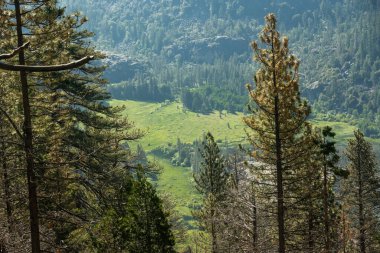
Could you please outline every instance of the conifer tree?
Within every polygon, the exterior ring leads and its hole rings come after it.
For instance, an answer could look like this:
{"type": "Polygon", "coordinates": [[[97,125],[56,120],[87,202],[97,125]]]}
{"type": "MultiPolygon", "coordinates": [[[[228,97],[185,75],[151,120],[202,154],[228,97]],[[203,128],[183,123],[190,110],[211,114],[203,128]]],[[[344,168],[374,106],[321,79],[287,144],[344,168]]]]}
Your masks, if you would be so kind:
{"type": "Polygon", "coordinates": [[[323,171],[322,175],[323,179],[323,206],[324,240],[324,246],[325,252],[331,252],[334,247],[334,242],[337,243],[334,240],[336,233],[334,234],[332,230],[334,225],[337,221],[334,222],[332,219],[337,217],[332,217],[334,212],[338,212],[335,200],[335,195],[333,189],[334,184],[337,176],[347,177],[347,173],[345,170],[341,169],[337,166],[339,159],[335,145],[335,141],[331,140],[335,137],[335,132],[333,132],[331,127],[327,126],[322,129],[322,134],[321,139],[319,145],[321,154],[321,158],[323,171]]]}
{"type": "Polygon", "coordinates": [[[349,212],[352,228],[356,236],[356,251],[363,253],[368,252],[378,252],[380,249],[380,240],[377,233],[378,233],[380,226],[380,220],[378,215],[380,208],[380,182],[379,173],[376,169],[376,159],[370,143],[366,141],[363,134],[358,130],[354,132],[355,138],[348,141],[348,146],[346,150],[346,154],[349,161],[348,168],[349,176],[345,183],[345,202],[350,208],[349,212]]]}
{"type": "MultiPolygon", "coordinates": [[[[15,71],[19,71],[22,95],[23,121],[22,135],[20,136],[23,141],[25,156],[29,204],[32,252],[40,252],[40,240],[39,217],[37,194],[38,176],[41,172],[36,169],[36,151],[34,147],[33,133],[32,112],[30,99],[31,90],[28,83],[27,71],[34,72],[44,72],[71,69],[82,65],[87,62],[90,58],[85,59],[72,64],[59,65],[53,66],[27,66],[26,63],[25,49],[30,43],[24,43],[24,35],[23,28],[26,28],[33,35],[33,29],[35,32],[36,26],[35,21],[41,22],[40,16],[36,15],[31,15],[34,11],[51,7],[52,3],[38,1],[34,2],[26,3],[16,0],[13,2],[14,8],[13,12],[9,10],[4,11],[3,19],[15,17],[15,36],[17,39],[17,44],[18,48],[11,53],[1,55],[0,59],[6,59],[11,58],[17,54],[18,56],[18,65],[0,63],[0,68],[6,70],[15,71]],[[29,22],[25,22],[24,17],[29,15],[29,22]]],[[[13,23],[4,21],[2,21],[10,26],[6,27],[10,30],[13,23]]],[[[2,2],[2,6],[7,10],[9,4],[2,2]]],[[[12,37],[10,37],[8,43],[12,43],[12,37]]],[[[40,28],[38,33],[43,33],[40,28]]],[[[1,112],[6,115],[5,111],[1,112]]],[[[57,16],[57,13],[52,14],[57,16]]],[[[13,120],[8,117],[8,120],[13,120]]]]}
{"type": "MultiPolygon", "coordinates": [[[[15,207],[19,202],[15,199],[14,190],[15,190],[12,178],[17,177],[17,171],[21,165],[16,163],[18,155],[21,155],[12,143],[15,139],[19,139],[19,137],[9,121],[10,118],[14,124],[16,124],[16,120],[14,112],[14,107],[8,107],[8,101],[14,94],[8,84],[6,86],[4,80],[8,80],[6,73],[0,73],[1,79],[0,83],[5,84],[0,86],[0,111],[5,111],[0,113],[0,200],[1,198],[0,207],[0,248],[5,252],[16,250],[12,247],[18,243],[18,239],[13,232],[17,229],[14,228],[15,222],[15,207]],[[10,238],[13,238],[14,242],[10,243],[10,238]]],[[[14,126],[18,127],[18,124],[14,126]]]]}
{"type": "Polygon", "coordinates": [[[204,201],[204,206],[200,212],[196,212],[195,215],[199,217],[202,224],[211,235],[211,243],[212,247],[211,251],[214,253],[219,252],[218,245],[218,234],[217,211],[217,206],[224,200],[226,192],[226,186],[228,175],[225,166],[225,162],[222,156],[221,156],[219,148],[212,135],[209,131],[205,137],[201,154],[203,160],[201,163],[200,169],[194,175],[197,190],[203,195],[204,201]]]}
{"type": "Polygon", "coordinates": [[[310,252],[321,251],[330,252],[336,250],[337,227],[339,222],[338,217],[339,206],[335,197],[334,187],[337,176],[344,176],[345,172],[336,165],[339,159],[333,138],[335,134],[329,126],[322,129],[315,128],[311,133],[311,139],[314,144],[311,148],[308,157],[305,157],[305,168],[299,179],[302,181],[300,188],[300,196],[303,195],[301,203],[301,208],[305,210],[306,214],[304,219],[305,229],[301,229],[299,236],[304,238],[305,242],[304,249],[310,252]]]}
{"type": "Polygon", "coordinates": [[[124,118],[117,116],[122,108],[114,108],[102,102],[110,96],[101,86],[105,83],[100,77],[103,67],[95,66],[80,67],[80,71],[69,70],[80,66],[92,59],[86,55],[102,56],[92,48],[88,46],[86,40],[91,34],[85,30],[76,30],[86,21],[78,15],[63,16],[63,8],[58,7],[56,1],[14,1],[13,5],[1,0],[1,22],[5,25],[0,32],[6,36],[0,45],[2,54],[0,59],[10,59],[5,63],[0,61],[0,69],[21,72],[21,78],[11,74],[8,82],[19,87],[21,79],[22,95],[16,88],[17,96],[23,96],[23,101],[8,101],[2,114],[10,116],[6,112],[14,102],[20,102],[24,112],[23,116],[5,117],[24,142],[25,162],[18,164],[27,168],[29,184],[31,221],[32,252],[40,252],[39,230],[42,226],[44,230],[44,250],[53,250],[59,248],[69,250],[66,240],[71,233],[89,219],[98,220],[103,205],[110,201],[106,196],[105,192],[114,186],[109,176],[111,171],[120,166],[126,166],[130,151],[123,150],[122,141],[137,139],[141,133],[132,129],[133,125],[124,118]],[[24,122],[24,129],[19,128],[17,119],[21,117],[24,122]],[[20,59],[16,62],[12,57],[18,54],[20,59]],[[51,72],[59,70],[68,70],[63,72],[51,72]]]}
{"type": "Polygon", "coordinates": [[[292,212],[290,202],[295,201],[291,193],[293,185],[297,183],[297,170],[301,169],[303,161],[308,155],[310,143],[310,139],[304,133],[311,126],[305,121],[310,112],[310,108],[305,101],[301,100],[299,92],[298,77],[299,60],[293,55],[289,53],[288,38],[281,38],[277,30],[277,21],[274,14],[270,14],[265,17],[266,23],[260,36],[264,48],[259,48],[257,42],[252,42],[252,47],[255,53],[255,59],[261,66],[254,77],[256,89],[249,88],[250,99],[254,102],[254,107],[251,111],[252,115],[244,118],[246,124],[254,133],[247,135],[254,149],[252,155],[254,159],[265,164],[256,169],[258,180],[269,187],[274,186],[274,189],[267,189],[263,197],[270,201],[275,198],[276,208],[275,212],[277,227],[278,252],[282,253],[286,252],[286,238],[292,235],[291,231],[287,231],[286,222],[291,222],[292,216],[297,217],[292,212]],[[275,195],[269,193],[275,192],[275,195]]]}
{"type": "MultiPolygon", "coordinates": [[[[75,232],[71,238],[77,246],[76,251],[105,252],[116,252],[169,253],[174,252],[174,239],[168,219],[168,214],[163,211],[162,202],[158,196],[156,191],[151,183],[149,183],[140,166],[135,175],[127,175],[123,178],[114,178],[114,183],[119,186],[109,193],[113,199],[118,201],[110,202],[108,206],[103,209],[104,214],[96,225],[89,224],[75,232]]],[[[121,176],[117,174],[114,176],[121,176]]]]}
{"type": "MultiPolygon", "coordinates": [[[[240,164],[233,173],[232,172],[227,184],[228,187],[225,201],[223,203],[219,208],[221,224],[221,242],[220,244],[221,252],[258,252],[259,236],[259,223],[261,222],[265,223],[265,220],[258,221],[257,210],[257,206],[255,192],[255,185],[249,172],[248,169],[240,164]]],[[[265,235],[260,233],[260,239],[265,240],[265,235]]]]}

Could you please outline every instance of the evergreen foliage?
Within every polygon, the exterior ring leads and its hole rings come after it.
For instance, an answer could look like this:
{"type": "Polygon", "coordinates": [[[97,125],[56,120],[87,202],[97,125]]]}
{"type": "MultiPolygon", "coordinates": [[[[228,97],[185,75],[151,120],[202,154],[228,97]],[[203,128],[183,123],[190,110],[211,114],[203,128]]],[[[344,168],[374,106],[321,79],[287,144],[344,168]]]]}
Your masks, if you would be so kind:
{"type": "Polygon", "coordinates": [[[194,175],[194,180],[196,184],[196,188],[203,196],[203,204],[202,208],[194,213],[196,217],[200,220],[200,225],[210,234],[211,242],[210,251],[214,253],[220,252],[219,246],[220,234],[220,226],[221,222],[219,218],[219,210],[218,210],[226,196],[226,186],[228,175],[225,167],[225,163],[218,146],[210,132],[208,132],[205,137],[202,150],[201,151],[202,160],[200,169],[194,175]]]}
{"type": "MultiPolygon", "coordinates": [[[[270,239],[278,242],[278,252],[285,252],[286,248],[294,251],[293,247],[297,247],[296,240],[298,232],[292,229],[298,229],[296,225],[297,209],[297,203],[300,197],[296,184],[300,184],[303,165],[309,154],[312,144],[310,138],[310,125],[306,120],[310,112],[310,108],[305,101],[301,100],[299,92],[298,75],[299,60],[289,52],[287,36],[281,39],[277,30],[277,22],[274,14],[267,14],[266,23],[260,36],[264,48],[259,48],[257,42],[253,42],[252,46],[255,53],[255,60],[260,63],[261,67],[256,73],[255,78],[256,89],[249,88],[250,97],[254,103],[255,107],[251,109],[252,115],[243,119],[253,133],[247,133],[249,140],[253,147],[252,157],[263,164],[255,169],[258,184],[262,184],[260,197],[262,200],[257,202],[264,206],[268,198],[276,204],[278,208],[271,210],[273,218],[277,220],[277,236],[270,239]]],[[[262,250],[274,250],[265,248],[262,250]]],[[[265,211],[265,206],[261,207],[265,211]]]]}
{"type": "Polygon", "coordinates": [[[113,98],[117,99],[126,100],[136,100],[154,102],[163,102],[167,100],[173,100],[173,97],[170,86],[162,86],[158,87],[156,83],[146,81],[138,85],[131,84],[125,83],[121,83],[108,85],[108,89],[111,94],[113,94],[113,98]]]}
{"type": "Polygon", "coordinates": [[[338,223],[335,215],[337,207],[333,189],[332,189],[335,183],[336,175],[347,176],[347,172],[343,170],[338,168],[337,164],[339,160],[339,157],[335,146],[335,142],[331,140],[335,135],[331,127],[323,127],[322,132],[321,139],[319,145],[321,154],[323,171],[322,175],[323,181],[323,208],[324,246],[324,250],[329,253],[334,247],[332,246],[337,244],[337,239],[336,241],[337,234],[332,231],[336,231],[336,229],[330,225],[338,223]]]}
{"type": "MultiPolygon", "coordinates": [[[[99,224],[108,215],[106,206],[121,205],[121,200],[112,198],[112,193],[118,190],[119,182],[116,178],[127,179],[133,175],[134,156],[132,150],[126,148],[125,142],[135,140],[142,136],[142,132],[134,128],[133,124],[119,114],[123,108],[112,107],[105,103],[110,96],[104,88],[105,81],[100,77],[104,67],[90,64],[82,67],[78,70],[68,70],[61,72],[27,73],[21,69],[21,76],[0,69],[1,83],[1,145],[0,160],[2,165],[0,218],[1,222],[1,247],[11,252],[25,252],[56,251],[75,252],[78,246],[72,236],[91,224],[99,224]],[[31,213],[30,220],[26,216],[28,208],[31,213]],[[32,240],[32,249],[28,246],[32,240]]],[[[1,11],[1,32],[3,39],[0,43],[0,52],[7,54],[18,46],[23,46],[15,51],[21,56],[18,62],[11,58],[6,62],[39,66],[44,65],[55,65],[76,60],[91,54],[98,60],[104,56],[87,44],[91,33],[80,28],[86,20],[77,13],[69,16],[64,15],[64,9],[57,6],[56,1],[15,1],[11,4],[6,1],[0,1],[1,11]],[[22,45],[23,40],[27,41],[28,48],[22,45]],[[17,24],[13,21],[17,18],[17,24]]],[[[144,191],[150,194],[153,207],[149,206],[154,212],[149,213],[150,221],[160,227],[160,247],[168,253],[174,243],[157,197],[148,182],[138,178],[125,182],[136,195],[135,203],[142,195],[144,191]],[[169,250],[163,249],[167,245],[169,250]]],[[[143,236],[137,236],[138,230],[132,230],[133,243],[138,244],[143,242],[143,236]]],[[[137,220],[142,217],[136,212],[137,220]]],[[[139,209],[136,202],[134,208],[139,209]]]]}
{"type": "Polygon", "coordinates": [[[168,214],[163,211],[162,203],[153,187],[147,180],[140,167],[134,179],[128,175],[127,178],[114,178],[119,184],[115,191],[108,193],[113,196],[107,196],[113,200],[108,207],[104,207],[102,211],[104,214],[99,222],[95,224],[88,224],[83,228],[75,233],[72,238],[78,246],[77,250],[90,250],[94,252],[114,252],[169,253],[174,252],[174,239],[168,220],[168,214]]]}
{"type": "MultiPolygon", "coordinates": [[[[188,251],[223,252],[380,252],[380,171],[371,145],[364,136],[378,136],[378,89],[379,49],[378,40],[379,2],[370,0],[272,1],[270,8],[288,22],[278,25],[275,14],[268,14],[259,37],[261,43],[253,42],[255,64],[254,87],[248,85],[250,105],[243,120],[247,127],[247,139],[253,149],[243,155],[226,140],[223,150],[210,132],[192,144],[186,143],[174,134],[161,136],[149,149],[143,143],[130,144],[143,136],[143,132],[121,114],[124,108],[111,106],[103,73],[106,68],[98,62],[106,57],[90,44],[92,33],[85,29],[86,19],[79,12],[68,16],[57,0],[0,0],[0,169],[0,252],[142,252],[176,252],[176,242],[188,251]],[[148,161],[149,155],[157,155],[178,166],[192,167],[195,187],[203,201],[202,206],[193,207],[197,225],[192,223],[192,217],[182,217],[176,204],[167,193],[158,193],[151,181],[160,180],[153,165],[148,161]],[[356,130],[346,149],[347,167],[341,169],[332,127],[315,128],[307,121],[311,111],[308,103],[300,97],[300,81],[306,83],[302,88],[317,109],[317,117],[328,111],[363,128],[365,133],[356,130]],[[290,52],[288,37],[281,38],[279,30],[286,30],[295,40],[294,49],[305,61],[300,70],[299,59],[290,52]],[[192,246],[183,224],[185,218],[189,225],[198,230],[192,246]]],[[[85,6],[97,22],[95,41],[103,45],[103,49],[116,48],[149,63],[122,74],[134,74],[124,82],[109,85],[108,89],[120,99],[135,99],[154,102],[164,102],[148,115],[169,106],[170,100],[181,98],[185,108],[172,108],[181,115],[182,125],[171,122],[169,117],[161,117],[158,121],[172,128],[182,126],[192,136],[187,109],[204,113],[219,110],[210,121],[196,121],[216,125],[214,121],[228,117],[222,110],[243,111],[246,103],[244,84],[252,68],[247,59],[246,45],[251,33],[261,22],[253,20],[251,15],[261,15],[263,9],[269,6],[267,1],[257,0],[250,2],[239,0],[129,1],[127,6],[123,1],[102,0],[96,8],[85,6]],[[125,11],[124,15],[113,15],[118,11],[125,11]]],[[[82,6],[90,1],[65,0],[73,6],[82,6]]],[[[231,135],[236,126],[225,122],[231,135]]],[[[190,189],[186,188],[176,193],[177,198],[190,189]]],[[[206,116],[192,113],[198,119],[206,116]]],[[[189,173],[181,170],[176,175],[189,173]]]]}
{"type": "Polygon", "coordinates": [[[201,151],[201,155],[203,159],[200,170],[193,176],[197,186],[197,190],[203,195],[206,196],[210,194],[214,196],[217,200],[221,198],[225,192],[225,188],[227,177],[227,172],[225,166],[223,157],[221,156],[219,148],[213,137],[211,133],[207,133],[203,143],[203,147],[201,151]]]}
{"type": "Polygon", "coordinates": [[[350,175],[348,179],[344,184],[345,188],[344,205],[351,207],[346,211],[351,222],[349,228],[352,234],[352,238],[347,244],[346,248],[352,247],[351,250],[362,253],[367,252],[376,252],[380,250],[379,232],[380,224],[379,214],[380,206],[380,181],[379,172],[376,168],[377,165],[371,144],[365,140],[363,133],[358,130],[356,130],[354,139],[349,140],[346,154],[349,161],[348,168],[350,175]]]}

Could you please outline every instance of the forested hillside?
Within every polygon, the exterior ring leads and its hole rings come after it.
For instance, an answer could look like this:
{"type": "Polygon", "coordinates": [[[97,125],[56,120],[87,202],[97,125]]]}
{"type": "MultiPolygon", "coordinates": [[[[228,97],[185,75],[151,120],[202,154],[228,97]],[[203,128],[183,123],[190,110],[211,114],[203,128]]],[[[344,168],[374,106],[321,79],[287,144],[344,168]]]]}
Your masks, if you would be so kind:
{"type": "Polygon", "coordinates": [[[185,105],[193,111],[206,112],[216,109],[227,109],[231,111],[243,111],[247,106],[238,101],[247,101],[245,84],[252,82],[252,65],[249,44],[257,35],[262,25],[263,13],[275,12],[280,20],[280,30],[288,34],[293,45],[292,49],[302,61],[301,70],[301,83],[302,95],[307,97],[314,106],[314,113],[322,113],[325,119],[343,120],[359,126],[364,129],[367,135],[378,136],[380,93],[379,89],[380,75],[380,32],[378,28],[380,24],[379,2],[375,0],[340,0],[306,1],[300,0],[278,1],[254,0],[250,1],[236,0],[189,0],[113,1],[109,0],[85,1],[64,0],[62,4],[67,5],[70,10],[79,10],[89,17],[88,28],[95,33],[95,44],[111,54],[109,62],[111,66],[106,75],[113,84],[110,89],[115,97],[151,101],[161,101],[175,97],[180,97],[185,105]],[[140,90],[149,90],[148,94],[140,90]]]}
{"type": "Polygon", "coordinates": [[[228,1],[214,0],[108,1],[0,0],[0,253],[83,252],[189,253],[260,252],[380,252],[380,180],[379,161],[376,155],[380,138],[367,138],[379,135],[379,60],[378,1],[228,1]],[[86,12],[94,21],[90,22],[76,9],[86,12]],[[95,37],[86,27],[98,33],[95,37]]]}

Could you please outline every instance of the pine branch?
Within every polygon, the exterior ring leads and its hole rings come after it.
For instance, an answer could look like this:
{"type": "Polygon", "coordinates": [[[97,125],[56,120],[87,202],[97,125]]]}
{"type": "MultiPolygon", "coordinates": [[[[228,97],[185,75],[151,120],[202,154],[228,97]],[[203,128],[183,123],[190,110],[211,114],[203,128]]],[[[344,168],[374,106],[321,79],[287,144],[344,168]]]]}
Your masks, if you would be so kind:
{"type": "Polygon", "coordinates": [[[0,62],[0,69],[12,71],[19,71],[38,72],[47,72],[60,71],[72,69],[77,68],[89,62],[89,61],[94,59],[94,57],[92,56],[86,56],[79,60],[65,64],[46,66],[38,66],[18,65],[13,65],[0,62]]]}
{"type": "Polygon", "coordinates": [[[11,53],[7,54],[1,54],[0,56],[0,60],[3,60],[12,58],[16,55],[17,55],[20,50],[27,48],[30,44],[30,42],[27,42],[25,43],[21,46],[12,51],[11,53]]]}
{"type": "Polygon", "coordinates": [[[3,113],[10,123],[15,130],[17,134],[18,134],[21,139],[25,138],[23,136],[23,135],[18,128],[16,124],[8,114],[5,110],[0,107],[0,111],[3,113]]]}

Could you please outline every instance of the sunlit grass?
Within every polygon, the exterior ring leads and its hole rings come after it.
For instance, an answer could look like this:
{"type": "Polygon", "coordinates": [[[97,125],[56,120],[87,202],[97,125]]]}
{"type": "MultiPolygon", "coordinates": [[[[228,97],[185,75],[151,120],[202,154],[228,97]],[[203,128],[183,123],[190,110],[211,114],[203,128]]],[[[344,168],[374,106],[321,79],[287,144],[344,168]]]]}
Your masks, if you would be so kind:
{"type": "MultiPolygon", "coordinates": [[[[155,157],[149,152],[161,145],[166,145],[169,143],[175,144],[180,137],[182,143],[191,143],[196,139],[201,138],[203,134],[209,131],[214,135],[215,139],[223,141],[228,140],[230,145],[247,144],[245,130],[245,126],[242,120],[244,115],[241,113],[234,114],[223,112],[214,112],[206,115],[202,114],[198,114],[184,109],[181,103],[177,102],[167,103],[152,103],[136,101],[129,101],[111,100],[109,104],[126,107],[123,114],[135,123],[136,127],[146,131],[146,135],[138,141],[143,147],[148,154],[150,160],[154,160],[163,167],[162,171],[157,182],[158,191],[169,193],[174,199],[176,203],[176,208],[184,218],[185,222],[189,229],[187,243],[192,244],[193,233],[196,233],[196,224],[192,217],[192,207],[201,203],[201,198],[194,186],[191,168],[174,166],[167,160],[160,157],[155,157]]],[[[345,147],[347,140],[353,137],[353,133],[356,127],[344,122],[323,121],[311,120],[312,124],[320,128],[328,125],[332,127],[333,131],[337,133],[336,140],[340,151],[345,147]]],[[[380,153],[380,139],[369,139],[374,145],[375,152],[380,153]]],[[[179,245],[180,248],[185,245],[179,245]]]]}
{"type": "Polygon", "coordinates": [[[244,126],[242,119],[242,114],[235,114],[214,112],[206,115],[184,110],[181,103],[175,102],[168,104],[140,102],[134,101],[127,101],[113,100],[109,103],[113,105],[125,106],[125,113],[131,120],[135,122],[136,126],[147,131],[147,135],[139,141],[143,146],[146,151],[150,151],[155,148],[163,144],[172,143],[176,143],[178,137],[182,142],[191,143],[196,139],[201,138],[203,134],[209,131],[213,133],[215,139],[226,140],[233,143],[237,143],[244,142],[245,137],[244,126]]]}
{"type": "MultiPolygon", "coordinates": [[[[214,112],[206,115],[196,113],[183,109],[182,104],[178,102],[173,102],[168,104],[160,103],[154,103],[135,101],[129,101],[113,100],[109,102],[113,105],[125,106],[125,114],[140,128],[147,131],[146,136],[139,141],[147,152],[163,144],[175,143],[179,137],[182,142],[191,143],[196,139],[201,137],[203,133],[210,131],[214,135],[215,139],[225,141],[226,139],[233,144],[244,143],[246,135],[244,130],[245,126],[242,120],[243,114],[239,113],[235,114],[223,112],[214,112]]],[[[312,124],[321,128],[328,125],[332,127],[333,131],[337,133],[336,140],[341,143],[353,137],[353,132],[357,128],[345,122],[323,121],[312,120],[312,124]]],[[[380,144],[380,139],[369,139],[375,144],[380,144]]]]}

